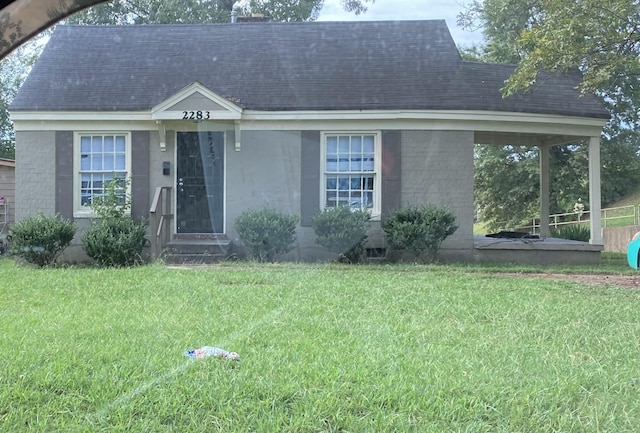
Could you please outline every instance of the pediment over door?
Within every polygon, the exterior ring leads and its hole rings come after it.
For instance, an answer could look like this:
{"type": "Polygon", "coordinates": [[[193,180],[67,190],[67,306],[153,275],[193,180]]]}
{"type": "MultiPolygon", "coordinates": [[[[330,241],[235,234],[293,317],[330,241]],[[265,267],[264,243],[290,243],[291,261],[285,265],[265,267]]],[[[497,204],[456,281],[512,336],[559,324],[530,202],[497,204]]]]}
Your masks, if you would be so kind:
{"type": "Polygon", "coordinates": [[[161,103],[152,108],[152,118],[155,120],[192,120],[196,121],[201,120],[240,120],[242,113],[242,108],[225,98],[208,89],[200,83],[195,82],[175,94],[161,103]]]}

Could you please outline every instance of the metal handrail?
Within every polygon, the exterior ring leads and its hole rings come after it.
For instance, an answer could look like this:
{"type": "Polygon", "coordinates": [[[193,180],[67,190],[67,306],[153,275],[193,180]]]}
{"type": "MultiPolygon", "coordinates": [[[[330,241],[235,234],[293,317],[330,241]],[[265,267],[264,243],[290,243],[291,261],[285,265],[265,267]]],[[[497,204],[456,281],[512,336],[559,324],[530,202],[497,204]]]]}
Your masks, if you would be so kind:
{"type": "MultiPolygon", "coordinates": [[[[625,206],[614,207],[601,209],[602,220],[602,227],[607,228],[607,221],[611,221],[629,218],[633,218],[633,225],[640,225],[640,205],[629,205],[625,206]],[[626,210],[632,211],[622,215],[612,214],[626,210]]],[[[549,226],[555,228],[568,225],[585,223],[589,221],[590,217],[590,210],[585,210],[581,212],[572,212],[555,214],[549,215],[549,226]]],[[[531,219],[531,225],[519,227],[519,229],[528,230],[533,234],[538,234],[540,227],[540,217],[531,219]]]]}
{"type": "Polygon", "coordinates": [[[173,216],[172,209],[172,196],[171,198],[172,187],[157,187],[155,191],[150,210],[150,227],[152,235],[151,238],[151,251],[152,259],[155,260],[159,258],[170,239],[170,235],[169,224],[173,216]]]}

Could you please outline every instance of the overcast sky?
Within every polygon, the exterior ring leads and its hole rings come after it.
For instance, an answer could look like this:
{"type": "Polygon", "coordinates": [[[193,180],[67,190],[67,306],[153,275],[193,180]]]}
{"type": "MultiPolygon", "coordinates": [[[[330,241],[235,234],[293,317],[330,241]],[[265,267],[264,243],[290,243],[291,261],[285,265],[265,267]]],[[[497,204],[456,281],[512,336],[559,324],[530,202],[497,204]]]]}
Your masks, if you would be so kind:
{"type": "Polygon", "coordinates": [[[464,9],[462,0],[375,0],[374,4],[368,6],[368,12],[357,16],[352,13],[345,12],[340,5],[339,0],[325,0],[324,5],[319,17],[320,21],[392,20],[445,19],[456,44],[466,46],[481,42],[482,38],[480,31],[471,32],[460,29],[456,23],[458,13],[464,9]]]}

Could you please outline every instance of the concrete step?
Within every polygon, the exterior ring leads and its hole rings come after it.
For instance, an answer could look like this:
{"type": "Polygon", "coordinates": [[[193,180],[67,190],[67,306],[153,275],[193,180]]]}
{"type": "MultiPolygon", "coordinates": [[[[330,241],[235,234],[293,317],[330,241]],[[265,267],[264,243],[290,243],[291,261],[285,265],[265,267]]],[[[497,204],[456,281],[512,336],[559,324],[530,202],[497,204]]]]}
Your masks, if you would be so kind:
{"type": "Polygon", "coordinates": [[[175,239],[169,242],[166,247],[163,255],[163,259],[166,264],[210,264],[217,263],[228,257],[230,253],[231,241],[225,238],[218,237],[214,238],[199,238],[175,239]]]}
{"type": "Polygon", "coordinates": [[[227,257],[227,254],[191,253],[180,253],[178,254],[164,254],[163,259],[164,263],[168,265],[191,265],[214,264],[221,262],[227,257]]]}

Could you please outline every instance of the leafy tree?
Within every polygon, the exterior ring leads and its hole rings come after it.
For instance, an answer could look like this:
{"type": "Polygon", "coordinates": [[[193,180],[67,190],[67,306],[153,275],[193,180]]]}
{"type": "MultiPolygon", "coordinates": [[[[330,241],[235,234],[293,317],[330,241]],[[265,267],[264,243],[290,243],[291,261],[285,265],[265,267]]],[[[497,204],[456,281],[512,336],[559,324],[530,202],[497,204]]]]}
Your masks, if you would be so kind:
{"type": "MultiPolygon", "coordinates": [[[[194,0],[115,0],[84,11],[70,18],[68,22],[78,24],[140,24],[197,23],[210,23],[229,22],[232,9],[235,5],[243,14],[256,13],[270,17],[274,21],[304,21],[317,19],[324,2],[323,0],[249,0],[234,2],[234,0],[214,0],[210,1],[194,0]]],[[[359,14],[367,10],[366,4],[375,0],[341,0],[342,7],[347,11],[359,14]]]]}
{"type": "Polygon", "coordinates": [[[20,86],[26,77],[31,67],[41,50],[40,45],[35,41],[27,44],[13,52],[13,53],[0,61],[0,158],[6,158],[13,159],[15,156],[14,128],[9,115],[8,108],[16,94],[20,86]]]}

